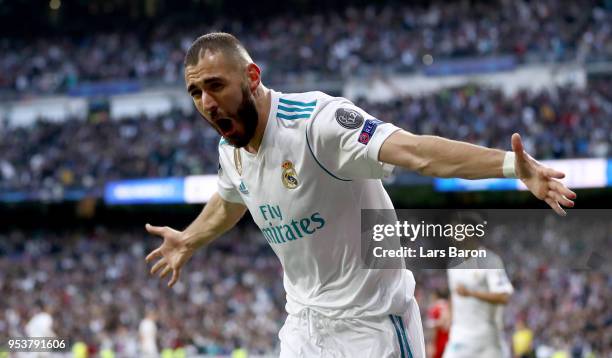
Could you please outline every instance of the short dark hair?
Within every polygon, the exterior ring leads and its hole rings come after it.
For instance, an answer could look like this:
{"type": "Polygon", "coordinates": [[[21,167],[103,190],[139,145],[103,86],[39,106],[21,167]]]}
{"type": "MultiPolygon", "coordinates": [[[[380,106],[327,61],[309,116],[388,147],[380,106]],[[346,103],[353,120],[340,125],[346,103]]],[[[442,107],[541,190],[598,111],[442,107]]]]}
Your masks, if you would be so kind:
{"type": "Polygon", "coordinates": [[[184,62],[185,67],[196,65],[200,58],[201,54],[208,50],[215,52],[220,51],[238,61],[251,61],[250,57],[244,46],[242,44],[236,37],[228,33],[222,32],[211,32],[197,38],[191,45],[186,54],[184,62]]]}
{"type": "Polygon", "coordinates": [[[443,299],[448,299],[449,295],[449,293],[447,289],[443,288],[439,288],[434,291],[437,297],[443,299]]]}

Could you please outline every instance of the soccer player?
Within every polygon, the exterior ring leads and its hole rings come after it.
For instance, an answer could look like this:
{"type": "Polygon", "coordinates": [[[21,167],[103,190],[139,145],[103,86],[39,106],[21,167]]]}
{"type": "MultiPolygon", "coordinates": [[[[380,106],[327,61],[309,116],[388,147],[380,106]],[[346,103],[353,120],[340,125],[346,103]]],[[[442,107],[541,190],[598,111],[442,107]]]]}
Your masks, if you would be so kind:
{"type": "Polygon", "coordinates": [[[428,318],[428,326],[433,330],[433,337],[430,348],[432,358],[442,358],[446,346],[448,341],[450,324],[451,318],[447,292],[442,290],[435,290],[432,295],[432,303],[427,312],[428,318]]]}
{"type": "Polygon", "coordinates": [[[219,146],[218,192],[213,195],[199,216],[183,231],[146,224],[147,232],[163,237],[163,243],[146,257],[147,262],[158,259],[151,269],[152,274],[158,273],[162,278],[171,273],[170,287],[178,281],[183,266],[197,249],[208,244],[235,225],[248,209],[264,237],[278,256],[283,268],[288,317],[280,333],[281,357],[322,356],[367,357],[424,357],[425,349],[419,310],[413,295],[416,282],[409,270],[366,270],[361,268],[359,216],[361,208],[392,209],[392,203],[380,180],[397,165],[425,175],[444,177],[480,178],[518,176],[537,197],[546,201],[557,213],[564,214],[562,206],[573,206],[574,193],[557,180],[564,174],[545,167],[525,153],[518,133],[512,137],[513,153],[430,136],[416,135],[376,119],[344,98],[332,97],[321,92],[283,93],[266,88],[262,82],[260,69],[236,37],[225,33],[211,33],[200,37],[189,48],[185,60],[185,78],[187,90],[200,114],[222,137],[219,146]]]}
{"type": "Polygon", "coordinates": [[[156,338],[157,332],[157,324],[156,326],[157,315],[155,311],[151,309],[147,309],[145,316],[139,324],[139,340],[140,352],[142,356],[151,357],[155,357],[159,356],[159,352],[157,346],[156,338]]]}
{"type": "Polygon", "coordinates": [[[55,333],[53,327],[54,326],[52,314],[53,311],[50,305],[45,304],[41,301],[37,301],[36,305],[39,311],[33,315],[26,325],[25,330],[27,337],[55,337],[55,333]]]}
{"type": "Polygon", "coordinates": [[[507,304],[513,291],[513,287],[504,269],[501,259],[493,251],[487,250],[487,266],[496,268],[478,269],[477,259],[472,258],[465,261],[455,268],[447,270],[449,287],[451,292],[451,324],[449,341],[443,358],[472,358],[509,357],[509,350],[503,338],[503,306],[507,304]]]}
{"type": "MultiPolygon", "coordinates": [[[[38,312],[33,315],[25,326],[25,333],[27,337],[55,337],[56,335],[54,330],[53,309],[50,305],[46,304],[41,301],[37,301],[36,304],[38,312]]],[[[32,353],[23,353],[23,355],[28,355],[28,357],[39,358],[44,358],[52,356],[50,352],[34,352],[32,353]]]]}

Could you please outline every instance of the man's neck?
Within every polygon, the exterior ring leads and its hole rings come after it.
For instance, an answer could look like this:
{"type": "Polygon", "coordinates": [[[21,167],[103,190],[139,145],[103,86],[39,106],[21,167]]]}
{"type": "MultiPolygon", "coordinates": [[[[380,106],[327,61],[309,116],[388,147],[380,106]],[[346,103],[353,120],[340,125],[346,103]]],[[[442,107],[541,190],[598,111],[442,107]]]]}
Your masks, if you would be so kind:
{"type": "Polygon", "coordinates": [[[247,151],[253,154],[257,153],[261,144],[266,127],[271,107],[271,91],[261,84],[259,88],[256,90],[255,97],[255,102],[258,113],[258,123],[253,137],[249,143],[243,148],[247,151]]]}

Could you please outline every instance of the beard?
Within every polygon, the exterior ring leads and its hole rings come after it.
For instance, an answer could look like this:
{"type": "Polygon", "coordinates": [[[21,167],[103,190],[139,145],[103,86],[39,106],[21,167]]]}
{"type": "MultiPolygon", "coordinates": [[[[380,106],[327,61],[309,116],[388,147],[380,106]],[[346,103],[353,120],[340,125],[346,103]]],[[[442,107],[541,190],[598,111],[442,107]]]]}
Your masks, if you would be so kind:
{"type": "Polygon", "coordinates": [[[236,112],[234,119],[237,125],[239,124],[243,129],[241,133],[238,133],[230,137],[226,138],[231,145],[237,148],[245,147],[251,141],[254,136],[258,122],[258,112],[256,107],[254,98],[246,86],[242,86],[242,101],[236,112]]]}

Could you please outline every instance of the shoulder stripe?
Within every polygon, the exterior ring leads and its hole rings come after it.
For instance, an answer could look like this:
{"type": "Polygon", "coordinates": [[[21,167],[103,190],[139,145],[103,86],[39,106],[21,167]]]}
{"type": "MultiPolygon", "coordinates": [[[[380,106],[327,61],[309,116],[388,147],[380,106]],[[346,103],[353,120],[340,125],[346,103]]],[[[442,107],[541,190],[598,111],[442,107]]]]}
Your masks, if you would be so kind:
{"type": "Polygon", "coordinates": [[[227,138],[226,140],[224,137],[222,137],[219,143],[219,146],[226,144],[228,144],[227,138]]]}
{"type": "Polygon", "coordinates": [[[277,118],[285,119],[288,120],[292,120],[305,118],[309,118],[311,115],[311,113],[296,114],[290,115],[282,113],[277,113],[277,118]]]}
{"type": "Polygon", "coordinates": [[[317,101],[316,100],[311,102],[304,102],[289,100],[282,98],[281,99],[280,97],[279,102],[284,104],[297,106],[308,107],[312,107],[316,106],[317,101]]]}
{"type": "Polygon", "coordinates": [[[314,109],[314,107],[305,108],[295,107],[289,107],[280,105],[279,104],[278,109],[287,112],[312,112],[314,109]]]}

